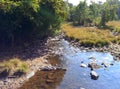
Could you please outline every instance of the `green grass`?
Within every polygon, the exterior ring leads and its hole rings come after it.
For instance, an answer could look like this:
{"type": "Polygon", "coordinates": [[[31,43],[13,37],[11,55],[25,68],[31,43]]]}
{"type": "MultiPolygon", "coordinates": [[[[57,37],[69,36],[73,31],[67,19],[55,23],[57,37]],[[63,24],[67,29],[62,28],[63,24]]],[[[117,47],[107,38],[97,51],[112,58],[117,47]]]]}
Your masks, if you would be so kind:
{"type": "Polygon", "coordinates": [[[17,72],[20,72],[24,74],[25,73],[27,73],[28,69],[28,65],[24,62],[17,58],[13,58],[13,59],[8,60],[10,61],[5,61],[1,63],[0,64],[0,68],[2,68],[2,71],[1,72],[5,71],[9,74],[7,75],[11,75],[17,72]]]}
{"type": "Polygon", "coordinates": [[[77,27],[70,25],[72,24],[63,24],[62,27],[64,32],[66,33],[67,37],[78,40],[81,44],[81,45],[88,46],[102,46],[107,45],[111,43],[116,42],[116,39],[112,34],[111,35],[109,30],[94,28],[96,27],[79,27],[75,26],[77,27]]]}

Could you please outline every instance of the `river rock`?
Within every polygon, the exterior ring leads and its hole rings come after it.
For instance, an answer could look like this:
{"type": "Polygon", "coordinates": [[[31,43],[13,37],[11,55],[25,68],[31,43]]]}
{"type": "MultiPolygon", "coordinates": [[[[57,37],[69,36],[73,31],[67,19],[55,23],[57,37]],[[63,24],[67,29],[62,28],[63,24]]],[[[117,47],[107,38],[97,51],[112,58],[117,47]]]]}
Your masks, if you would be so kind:
{"type": "Polygon", "coordinates": [[[54,68],[51,66],[46,66],[40,70],[45,71],[49,71],[54,68]]]}
{"type": "Polygon", "coordinates": [[[95,60],[97,58],[93,57],[89,57],[89,59],[91,59],[95,60]]]}
{"type": "Polygon", "coordinates": [[[33,71],[27,75],[26,78],[28,79],[35,75],[35,72],[33,71]]]}
{"type": "Polygon", "coordinates": [[[94,62],[90,62],[88,65],[89,68],[90,66],[91,70],[102,68],[100,67],[103,67],[94,62]]]}
{"type": "Polygon", "coordinates": [[[85,67],[83,68],[87,67],[87,65],[83,63],[79,65],[81,66],[79,67],[85,67]]]}
{"type": "Polygon", "coordinates": [[[110,64],[105,62],[103,62],[100,64],[105,66],[103,67],[107,67],[105,68],[110,67],[110,64]]]}
{"type": "Polygon", "coordinates": [[[91,71],[90,76],[91,74],[91,79],[97,80],[99,76],[95,71],[91,71]]]}
{"type": "Polygon", "coordinates": [[[80,87],[80,89],[84,89],[86,88],[80,87]]]}
{"type": "Polygon", "coordinates": [[[54,83],[54,80],[50,79],[48,79],[47,78],[46,83],[54,83]]]}

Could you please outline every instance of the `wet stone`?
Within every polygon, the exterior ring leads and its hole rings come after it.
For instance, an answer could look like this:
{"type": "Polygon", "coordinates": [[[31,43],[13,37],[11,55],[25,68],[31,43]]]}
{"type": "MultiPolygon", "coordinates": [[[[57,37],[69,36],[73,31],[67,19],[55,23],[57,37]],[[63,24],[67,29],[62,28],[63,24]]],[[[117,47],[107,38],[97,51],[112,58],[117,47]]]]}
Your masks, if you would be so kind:
{"type": "Polygon", "coordinates": [[[103,62],[100,64],[105,66],[103,67],[107,67],[105,68],[110,67],[110,64],[105,62],[103,62]]]}
{"type": "Polygon", "coordinates": [[[86,88],[80,87],[80,89],[84,89],[86,88]]]}
{"type": "Polygon", "coordinates": [[[91,71],[90,76],[91,74],[91,79],[96,80],[100,77],[99,76],[95,71],[91,71]]]}
{"type": "Polygon", "coordinates": [[[54,80],[50,79],[48,79],[47,78],[46,83],[54,83],[54,80]]]}
{"type": "Polygon", "coordinates": [[[87,65],[83,63],[79,65],[81,66],[79,67],[85,67],[83,68],[87,67],[87,65]]]}
{"type": "Polygon", "coordinates": [[[88,64],[88,67],[92,68],[90,69],[92,70],[101,68],[103,66],[98,65],[97,63],[91,62],[88,64]]]}

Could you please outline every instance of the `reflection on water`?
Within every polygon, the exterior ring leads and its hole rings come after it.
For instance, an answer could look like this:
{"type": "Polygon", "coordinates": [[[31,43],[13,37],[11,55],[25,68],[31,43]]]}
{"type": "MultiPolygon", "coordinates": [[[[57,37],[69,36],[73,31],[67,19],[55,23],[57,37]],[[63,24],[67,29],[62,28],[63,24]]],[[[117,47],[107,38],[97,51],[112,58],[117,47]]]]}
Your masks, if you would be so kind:
{"type": "Polygon", "coordinates": [[[61,82],[63,77],[64,77],[65,71],[61,69],[57,70],[53,70],[47,71],[38,71],[34,77],[33,77],[20,88],[18,89],[55,89],[57,85],[58,87],[60,83],[61,82]]]}

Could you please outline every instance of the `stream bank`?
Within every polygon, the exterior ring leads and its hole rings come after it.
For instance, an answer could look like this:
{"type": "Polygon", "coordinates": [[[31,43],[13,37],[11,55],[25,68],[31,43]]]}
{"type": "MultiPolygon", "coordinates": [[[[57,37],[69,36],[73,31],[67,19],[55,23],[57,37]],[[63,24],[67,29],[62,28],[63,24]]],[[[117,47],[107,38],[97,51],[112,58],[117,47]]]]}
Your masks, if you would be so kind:
{"type": "MultiPolygon", "coordinates": [[[[62,59],[60,68],[60,70],[62,65],[64,70],[65,68],[66,70],[66,65],[68,65],[67,60],[68,60],[72,58],[72,61],[74,63],[74,61],[73,59],[75,59],[77,58],[76,64],[78,60],[78,62],[80,68],[80,64],[83,63],[87,66],[89,62],[86,62],[86,60],[84,60],[84,58],[89,59],[90,57],[94,57],[96,54],[95,58],[97,59],[99,56],[104,56],[107,55],[106,58],[102,58],[108,60],[107,56],[110,56],[110,59],[112,59],[112,55],[111,57],[110,54],[114,55],[112,62],[115,60],[119,61],[120,59],[119,60],[120,55],[119,50],[120,50],[120,46],[116,44],[114,45],[110,45],[109,47],[95,48],[97,47],[90,48],[92,47],[81,47],[79,43],[74,41],[69,41],[69,42],[65,40],[65,38],[64,34],[62,34],[58,36],[53,38],[49,37],[45,44],[47,48],[45,48],[45,52],[37,52],[37,54],[36,53],[31,51],[34,55],[32,56],[38,55],[42,55],[42,53],[45,55],[43,56],[39,56],[35,58],[29,59],[27,61],[30,67],[30,72],[27,74],[19,78],[14,78],[10,77],[4,78],[0,80],[0,89],[16,89],[22,85],[27,81],[29,81],[29,77],[30,78],[35,75],[35,74],[38,70],[42,70],[48,68],[48,69],[51,68],[59,67],[59,64],[57,67],[57,62],[54,66],[56,67],[52,67],[52,66],[49,60],[51,55],[56,55],[60,56],[60,59],[62,59]],[[104,54],[97,54],[96,52],[101,52],[104,54]],[[82,58],[78,56],[79,55],[83,55],[83,57],[82,58]],[[90,55],[93,54],[93,56],[90,55]],[[65,58],[66,60],[64,60],[65,58]],[[77,59],[81,59],[79,60],[77,59]],[[89,56],[86,56],[87,55],[89,56]]],[[[83,76],[83,78],[90,73],[91,72],[87,69],[83,76]],[[86,73],[87,71],[87,74],[86,73]]],[[[72,71],[76,73],[76,71],[72,69],[67,73],[70,74],[71,76],[72,77],[75,77],[71,75],[72,72],[72,71]]],[[[83,70],[83,69],[76,67],[80,70],[78,71],[83,70]]],[[[39,45],[37,50],[40,51],[39,45]]],[[[68,81],[70,81],[66,79],[66,83],[68,81]]],[[[66,78],[71,77],[70,76],[66,75],[67,76],[69,77],[66,78]]],[[[44,51],[44,48],[41,49],[44,51]]],[[[70,64],[70,65],[74,65],[74,64],[70,64]]],[[[76,70],[77,70],[75,66],[74,66],[76,70]]],[[[84,80],[79,79],[82,81],[84,80]]],[[[100,61],[102,59],[101,57],[100,61]]],[[[86,77],[88,78],[87,80],[90,78],[86,77]]],[[[63,89],[65,89],[64,88],[60,88],[63,89]]],[[[80,85],[83,86],[85,85],[80,85]]],[[[106,76],[105,74],[104,76],[106,76]]],[[[61,86],[63,87],[63,85],[61,86]]],[[[77,65],[78,67],[78,64],[77,65]]],[[[60,79],[61,81],[61,78],[60,79]]],[[[66,88],[67,89],[68,87],[66,88]]]]}
{"type": "Polygon", "coordinates": [[[0,89],[16,89],[22,85],[27,81],[30,80],[28,79],[35,75],[36,72],[43,69],[47,67],[50,68],[52,68],[52,66],[48,61],[47,59],[51,54],[52,56],[51,51],[53,51],[48,48],[50,47],[47,47],[47,40],[42,40],[44,41],[38,40],[32,43],[33,44],[28,45],[25,47],[21,49],[22,48],[8,49],[8,51],[4,50],[4,51],[0,53],[1,59],[2,61],[2,59],[6,59],[6,61],[9,59],[13,58],[17,58],[17,57],[21,59],[21,60],[26,62],[28,65],[29,69],[28,73],[23,75],[19,77],[20,76],[9,75],[11,76],[1,77],[0,80],[0,89]]]}
{"type": "Polygon", "coordinates": [[[52,54],[59,55],[54,59],[55,58],[51,58],[55,60],[52,61],[60,60],[58,61],[59,63],[55,66],[59,66],[58,64],[62,64],[60,66],[62,69],[66,69],[64,72],[56,70],[49,70],[45,71],[45,75],[47,76],[38,76],[44,71],[38,71],[36,75],[31,78],[30,81],[26,82],[20,89],[29,89],[30,85],[33,89],[34,86],[36,89],[50,89],[47,87],[50,87],[52,89],[101,89],[101,85],[102,87],[102,89],[118,89],[120,84],[119,79],[120,78],[119,74],[120,68],[119,70],[120,64],[120,63],[113,59],[115,58],[109,53],[111,52],[105,52],[89,51],[91,50],[86,51],[85,49],[83,50],[82,51],[79,47],[73,46],[72,46],[70,42],[69,42],[63,38],[56,37],[49,40],[48,41],[48,45],[50,48],[52,54]],[[52,77],[51,76],[49,77],[49,75],[51,71],[54,71],[54,75],[55,73],[59,73],[58,76],[57,75],[58,79],[60,75],[59,75],[60,73],[62,77],[60,77],[56,83],[56,80],[54,80],[54,78],[57,79],[55,78],[57,77],[52,77]],[[47,81],[51,77],[52,80],[47,81]],[[94,79],[93,75],[97,77],[94,79]],[[36,80],[36,76],[39,79],[37,80],[36,80]],[[43,82],[39,80],[43,80],[44,78],[44,81],[43,82]],[[35,81],[33,81],[34,79],[35,81]],[[62,73],[64,74],[61,74],[62,73]]]}
{"type": "Polygon", "coordinates": [[[83,46],[80,44],[81,43],[75,40],[71,40],[70,38],[66,37],[64,37],[64,39],[69,41],[71,45],[80,49],[84,52],[91,52],[95,51],[98,52],[102,52],[106,53],[107,52],[114,56],[114,60],[119,61],[120,61],[120,45],[119,44],[111,43],[110,45],[106,45],[101,47],[92,46],[94,47],[83,46]]]}

